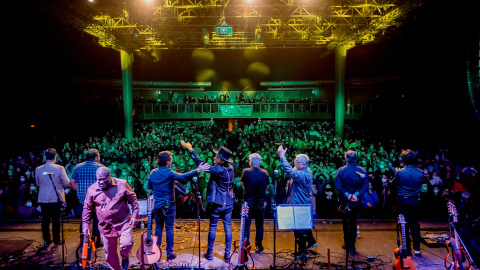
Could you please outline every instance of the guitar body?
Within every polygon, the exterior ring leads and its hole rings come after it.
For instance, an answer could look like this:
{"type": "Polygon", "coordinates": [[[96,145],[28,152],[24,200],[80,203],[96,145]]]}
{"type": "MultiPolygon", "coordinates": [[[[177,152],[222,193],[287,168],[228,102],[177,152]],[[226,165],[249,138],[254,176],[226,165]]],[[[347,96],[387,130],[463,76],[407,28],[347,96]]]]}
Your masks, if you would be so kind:
{"type": "Polygon", "coordinates": [[[152,218],[151,214],[154,207],[154,199],[152,194],[147,200],[147,213],[148,217],[147,228],[146,232],[143,233],[141,237],[141,242],[136,254],[137,258],[141,264],[141,269],[145,269],[144,266],[146,265],[150,265],[154,264],[160,260],[162,255],[161,249],[158,245],[158,236],[151,235],[152,227],[152,218]]]}
{"type": "Polygon", "coordinates": [[[405,256],[401,256],[399,247],[398,249],[397,247],[394,252],[395,255],[395,259],[392,266],[394,270],[408,269],[413,270],[415,269],[415,267],[411,258],[411,256],[405,256]],[[403,269],[402,267],[403,265],[403,269]]]}
{"type": "MultiPolygon", "coordinates": [[[[233,254],[230,257],[228,262],[230,269],[240,270],[241,269],[249,269],[246,265],[249,255],[252,260],[253,266],[254,268],[254,262],[252,257],[250,253],[251,247],[252,246],[246,246],[245,233],[245,219],[248,212],[248,205],[245,201],[242,207],[241,218],[240,240],[239,241],[238,263],[234,269],[231,265],[230,260],[233,254]]],[[[236,250],[236,244],[235,246],[236,241],[233,242],[234,251],[233,252],[237,251],[236,250]]]]}
{"type": "Polygon", "coordinates": [[[411,258],[411,256],[407,256],[406,240],[406,236],[405,227],[406,222],[404,217],[403,214],[399,214],[399,218],[398,224],[400,224],[401,228],[402,245],[397,248],[394,250],[395,258],[394,262],[393,262],[392,266],[394,270],[402,270],[407,269],[412,270],[416,269],[411,258]]]}
{"type": "MultiPolygon", "coordinates": [[[[446,270],[447,269],[459,270],[472,269],[473,265],[463,246],[461,245],[460,240],[458,234],[455,229],[454,232],[451,236],[450,241],[446,241],[446,247],[448,251],[444,262],[446,270]],[[463,263],[467,261],[469,263],[468,267],[464,267],[463,263]],[[450,254],[452,254],[451,261],[450,258],[450,254]]],[[[449,201],[447,204],[448,210],[452,218],[454,223],[458,222],[458,214],[455,206],[453,202],[449,201]]]]}
{"type": "Polygon", "coordinates": [[[143,264],[153,264],[160,260],[160,259],[162,255],[161,249],[157,246],[158,238],[159,237],[151,235],[150,238],[152,239],[148,239],[148,233],[143,233],[141,237],[141,245],[136,254],[138,260],[143,264]]]}

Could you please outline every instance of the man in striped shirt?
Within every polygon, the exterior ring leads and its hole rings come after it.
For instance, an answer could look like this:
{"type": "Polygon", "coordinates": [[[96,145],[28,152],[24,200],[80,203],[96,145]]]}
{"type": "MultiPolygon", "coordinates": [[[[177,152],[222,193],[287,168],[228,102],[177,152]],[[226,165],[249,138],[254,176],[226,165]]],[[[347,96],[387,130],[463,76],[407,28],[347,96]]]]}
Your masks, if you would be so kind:
{"type": "MultiPolygon", "coordinates": [[[[77,196],[82,210],[88,188],[97,181],[96,172],[99,167],[105,167],[100,162],[100,155],[98,150],[94,148],[87,149],[86,157],[86,161],[81,163],[76,166],[72,175],[70,184],[72,189],[77,190],[77,196]]],[[[95,213],[93,211],[92,216],[93,220],[92,237],[93,239],[97,238],[96,247],[100,247],[102,246],[100,234],[98,227],[98,219],[95,213]]]]}

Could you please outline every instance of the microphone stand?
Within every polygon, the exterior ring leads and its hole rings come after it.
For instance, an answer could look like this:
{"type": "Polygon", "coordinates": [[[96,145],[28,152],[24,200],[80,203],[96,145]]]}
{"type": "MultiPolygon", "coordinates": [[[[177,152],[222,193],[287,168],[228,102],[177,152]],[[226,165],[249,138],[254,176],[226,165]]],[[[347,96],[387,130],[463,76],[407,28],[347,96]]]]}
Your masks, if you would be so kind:
{"type": "Polygon", "coordinates": [[[201,235],[200,228],[201,219],[200,214],[200,207],[202,207],[202,198],[200,190],[199,191],[198,179],[196,180],[194,180],[196,189],[197,197],[197,221],[198,241],[199,246],[198,253],[198,270],[200,270],[201,262],[201,248],[200,233],[201,235]]]}
{"type": "Polygon", "coordinates": [[[65,254],[64,250],[65,248],[64,231],[63,216],[62,214],[64,210],[63,203],[60,199],[60,198],[55,185],[52,178],[52,174],[48,174],[54,188],[57,198],[57,203],[59,203],[61,204],[60,209],[60,217],[61,225],[62,249],[62,269],[65,269],[65,254]]]}
{"type": "Polygon", "coordinates": [[[270,267],[271,270],[274,269],[276,269],[276,211],[277,199],[276,195],[277,191],[277,183],[275,170],[273,175],[274,189],[273,195],[274,201],[274,207],[273,212],[274,224],[273,232],[274,230],[274,237],[273,256],[273,266],[270,267]]]}

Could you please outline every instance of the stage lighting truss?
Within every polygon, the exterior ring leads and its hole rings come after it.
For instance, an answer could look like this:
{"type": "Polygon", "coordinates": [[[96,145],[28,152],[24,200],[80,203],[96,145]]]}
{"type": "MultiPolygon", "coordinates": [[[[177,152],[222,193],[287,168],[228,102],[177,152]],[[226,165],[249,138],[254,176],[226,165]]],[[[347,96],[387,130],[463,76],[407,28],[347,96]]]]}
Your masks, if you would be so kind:
{"type": "MultiPolygon", "coordinates": [[[[405,1],[399,0],[345,0],[341,1],[329,0],[325,1],[313,0],[277,0],[257,1],[235,0],[171,0],[153,1],[147,5],[144,1],[126,1],[104,0],[91,3],[86,2],[74,8],[45,8],[58,20],[70,24],[94,37],[101,46],[117,49],[125,49],[146,55],[148,50],[157,49],[187,49],[204,48],[215,49],[270,48],[326,48],[330,50],[338,46],[352,47],[361,44],[371,43],[386,38],[389,33],[395,33],[402,23],[414,9],[422,5],[422,0],[405,1]],[[219,29],[218,20],[228,23],[224,29],[219,29]]],[[[39,0],[44,5],[54,6],[51,1],[39,0]]]]}

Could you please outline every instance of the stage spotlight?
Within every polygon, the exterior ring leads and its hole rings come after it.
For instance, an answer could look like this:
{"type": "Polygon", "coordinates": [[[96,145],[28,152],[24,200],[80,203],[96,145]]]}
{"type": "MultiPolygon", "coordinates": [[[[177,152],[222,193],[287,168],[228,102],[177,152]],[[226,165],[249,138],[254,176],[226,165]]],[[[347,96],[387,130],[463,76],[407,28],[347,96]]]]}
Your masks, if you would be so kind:
{"type": "Polygon", "coordinates": [[[93,3],[95,1],[93,0],[88,0],[88,2],[93,3]]]}

